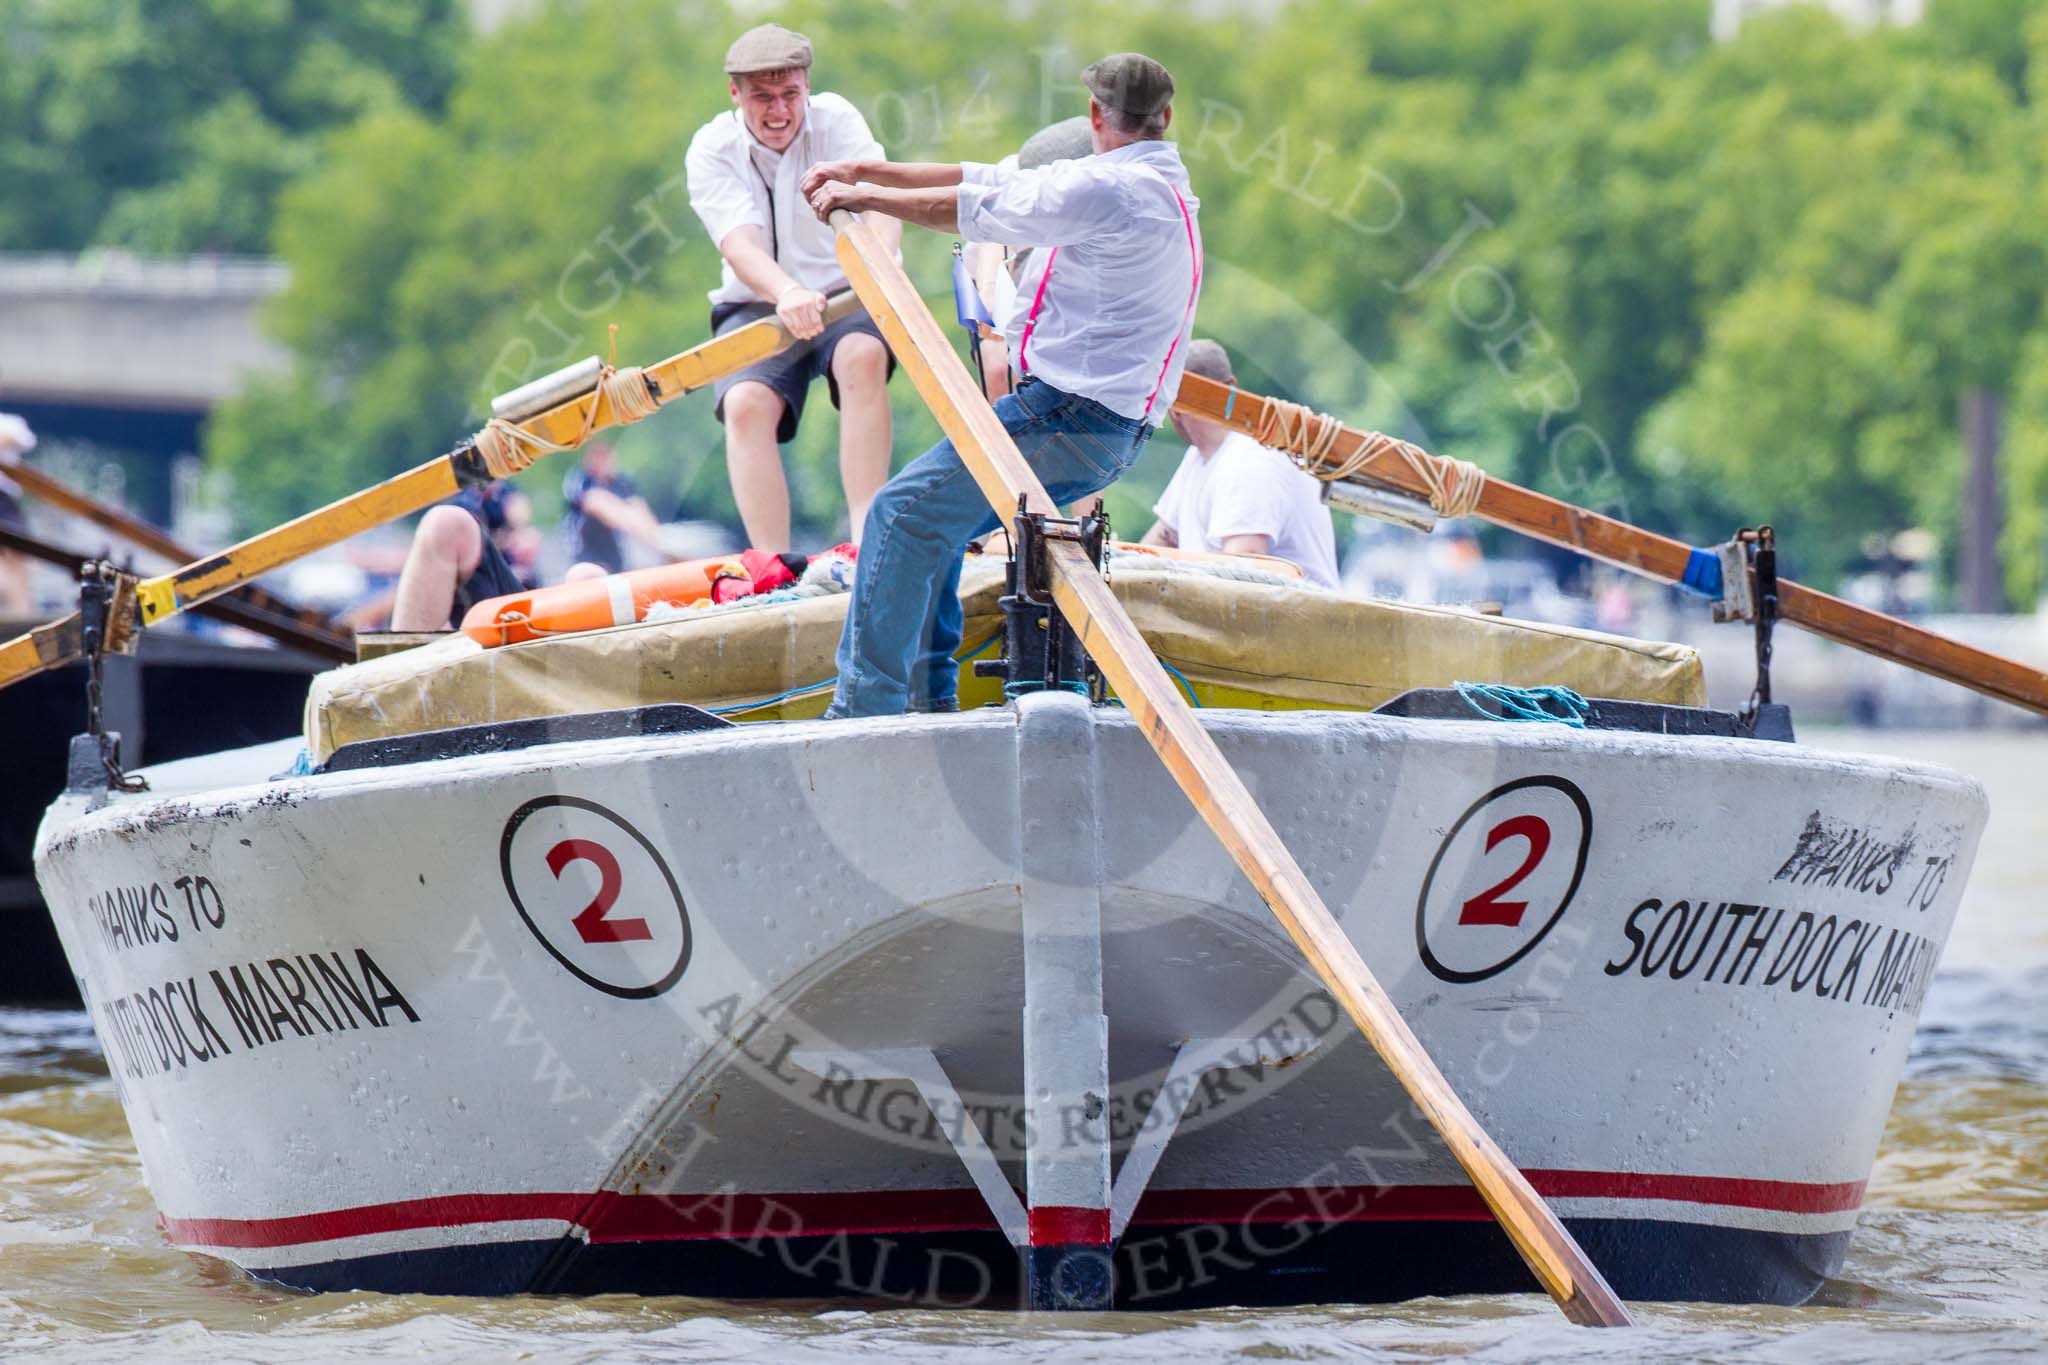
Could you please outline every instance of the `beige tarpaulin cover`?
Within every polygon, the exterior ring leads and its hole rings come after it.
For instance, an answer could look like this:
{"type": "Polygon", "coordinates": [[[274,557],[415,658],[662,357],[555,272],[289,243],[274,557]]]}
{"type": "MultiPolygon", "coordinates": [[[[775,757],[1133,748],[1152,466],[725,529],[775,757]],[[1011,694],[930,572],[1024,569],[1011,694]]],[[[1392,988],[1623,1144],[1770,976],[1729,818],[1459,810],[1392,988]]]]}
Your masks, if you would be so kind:
{"type": "MultiPolygon", "coordinates": [[[[1469,681],[1570,687],[1587,696],[1698,706],[1706,702],[1701,664],[1693,649],[1444,608],[1362,599],[1301,586],[1246,581],[1118,560],[1110,576],[1115,592],[1158,655],[1186,678],[1204,706],[1371,709],[1407,689],[1469,681]]],[[[837,594],[691,614],[687,617],[488,650],[461,636],[316,676],[308,699],[306,743],[315,762],[347,742],[446,727],[673,702],[721,708],[755,703],[829,680],[848,596],[837,594]]],[[[962,580],[966,654],[999,631],[1000,563],[971,560],[962,580]]],[[[829,690],[737,713],[739,719],[809,716],[823,710],[829,690]]],[[[962,666],[962,705],[998,700],[999,687],[962,666]]]]}

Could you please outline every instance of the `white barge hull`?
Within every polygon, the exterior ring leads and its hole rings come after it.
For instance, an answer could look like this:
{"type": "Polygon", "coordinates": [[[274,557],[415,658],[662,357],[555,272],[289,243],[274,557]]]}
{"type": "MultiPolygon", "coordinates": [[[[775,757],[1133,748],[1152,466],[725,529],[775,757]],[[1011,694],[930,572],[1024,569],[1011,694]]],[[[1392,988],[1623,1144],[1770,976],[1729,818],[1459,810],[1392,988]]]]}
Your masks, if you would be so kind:
{"type": "MultiPolygon", "coordinates": [[[[1122,712],[1042,697],[1017,707],[885,722],[796,723],[568,744],[271,781],[276,747],[161,769],[155,794],[54,806],[39,838],[39,876],[110,1060],[169,1240],[288,1286],[461,1293],[617,1291],[994,1303],[1016,1298],[1030,1247],[1113,1253],[1118,1306],[1327,1301],[1534,1287],[1454,1163],[1324,993],[1122,712]]],[[[1799,1302],[1841,1264],[1924,991],[1954,915],[1986,811],[1978,786],[1944,770],[1771,743],[1336,713],[1205,713],[1211,731],[1451,1082],[1628,1298],[1799,1302]]]]}

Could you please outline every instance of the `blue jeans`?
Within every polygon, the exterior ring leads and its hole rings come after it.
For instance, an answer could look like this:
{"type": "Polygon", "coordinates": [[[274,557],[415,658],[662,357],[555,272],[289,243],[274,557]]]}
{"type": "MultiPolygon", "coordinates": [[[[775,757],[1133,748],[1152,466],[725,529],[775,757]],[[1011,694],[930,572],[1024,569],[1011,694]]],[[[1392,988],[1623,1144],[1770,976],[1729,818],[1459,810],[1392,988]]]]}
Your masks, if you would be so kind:
{"type": "MultiPolygon", "coordinates": [[[[878,493],[866,516],[852,598],[837,653],[838,681],[831,716],[903,713],[913,700],[943,702],[957,697],[958,667],[955,656],[964,625],[957,590],[967,541],[1005,525],[1011,514],[998,519],[949,439],[944,440],[902,470],[878,493]]],[[[1014,393],[997,400],[993,409],[1054,500],[1062,505],[1103,490],[1135,462],[1152,430],[1136,419],[1123,417],[1091,399],[1065,393],[1027,378],[1014,393]]]]}

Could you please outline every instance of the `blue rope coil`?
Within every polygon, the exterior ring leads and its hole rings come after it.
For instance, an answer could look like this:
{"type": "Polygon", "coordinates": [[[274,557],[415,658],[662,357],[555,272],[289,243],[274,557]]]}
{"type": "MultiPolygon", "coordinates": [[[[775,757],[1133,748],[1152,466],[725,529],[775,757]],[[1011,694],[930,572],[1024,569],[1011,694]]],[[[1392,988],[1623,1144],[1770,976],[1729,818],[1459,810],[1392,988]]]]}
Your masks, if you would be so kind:
{"type": "Polygon", "coordinates": [[[1526,688],[1496,684],[1460,682],[1453,684],[1460,696],[1476,714],[1490,720],[1506,722],[1546,722],[1563,724],[1576,729],[1586,729],[1585,717],[1591,710],[1590,702],[1569,687],[1553,685],[1526,688]],[[1481,701],[1494,703],[1495,710],[1489,710],[1481,701]],[[1544,709],[1547,702],[1557,710],[1544,709]]]}

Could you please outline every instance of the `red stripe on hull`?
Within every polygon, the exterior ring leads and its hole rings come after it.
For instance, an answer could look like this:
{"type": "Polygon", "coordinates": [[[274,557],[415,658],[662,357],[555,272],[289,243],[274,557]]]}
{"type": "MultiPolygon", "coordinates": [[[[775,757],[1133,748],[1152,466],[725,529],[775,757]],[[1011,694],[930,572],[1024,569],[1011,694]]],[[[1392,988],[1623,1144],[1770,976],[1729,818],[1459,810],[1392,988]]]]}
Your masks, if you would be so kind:
{"type": "Polygon", "coordinates": [[[261,1248],[417,1229],[539,1219],[574,1220],[591,1199],[590,1195],[558,1193],[468,1194],[423,1198],[278,1218],[249,1219],[160,1217],[165,1233],[176,1243],[216,1247],[261,1248]]]}
{"type": "Polygon", "coordinates": [[[1547,1197],[1619,1198],[1681,1201],[1807,1214],[1853,1211],[1861,1207],[1867,1181],[1828,1184],[1719,1177],[1590,1172],[1566,1170],[1527,1171],[1537,1191],[1547,1197]]]}
{"type": "MultiPolygon", "coordinates": [[[[222,1248],[275,1248],[381,1233],[526,1220],[587,1221],[592,1243],[711,1239],[752,1240],[769,1237],[989,1230],[996,1225],[977,1191],[970,1188],[932,1190],[651,1195],[555,1193],[450,1195],[275,1218],[161,1218],[169,1239],[183,1245],[222,1248]]],[[[1132,1225],[1387,1221],[1480,1221],[1491,1217],[1473,1186],[1463,1185],[1295,1186],[1262,1189],[1152,1190],[1140,1201],[1132,1225]]],[[[1529,1169],[1531,1184],[1545,1197],[1688,1202],[1807,1215],[1853,1211],[1860,1206],[1866,1182],[1814,1183],[1729,1178],[1529,1169]]],[[[1108,1211],[1050,1206],[1031,1211],[1032,1244],[1106,1244],[1108,1211]]]]}
{"type": "Polygon", "coordinates": [[[1030,1208],[1028,1215],[1029,1243],[1035,1247],[1060,1246],[1107,1246],[1110,1240],[1110,1215],[1108,1209],[1045,1205],[1030,1208]]]}

